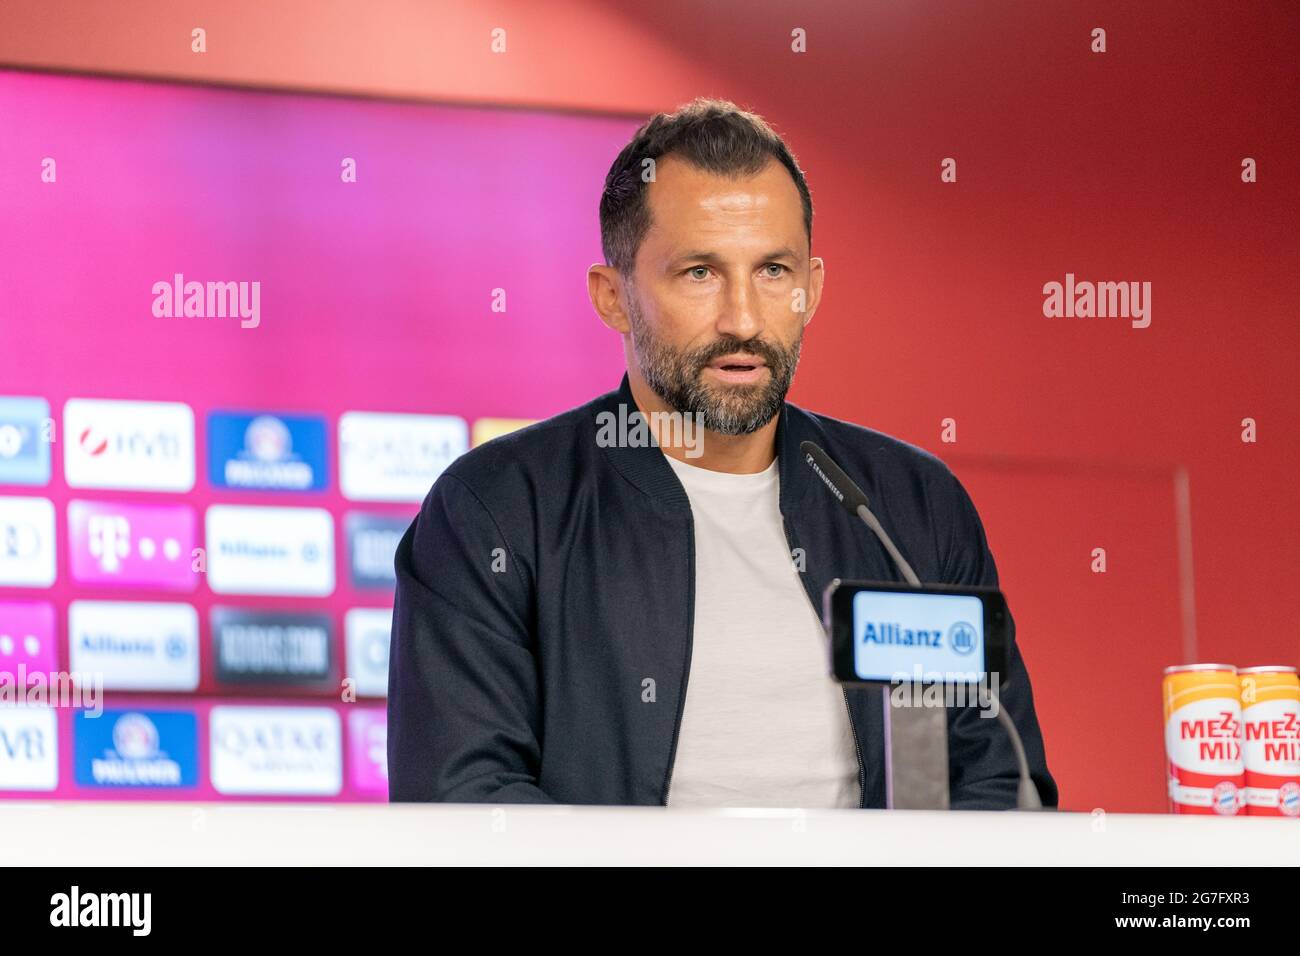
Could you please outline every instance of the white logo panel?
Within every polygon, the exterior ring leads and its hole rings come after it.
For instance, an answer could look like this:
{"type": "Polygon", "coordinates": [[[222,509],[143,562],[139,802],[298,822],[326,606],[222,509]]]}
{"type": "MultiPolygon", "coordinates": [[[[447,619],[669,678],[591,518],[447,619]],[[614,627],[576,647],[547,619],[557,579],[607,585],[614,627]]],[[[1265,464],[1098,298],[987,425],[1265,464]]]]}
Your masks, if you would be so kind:
{"type": "Polygon", "coordinates": [[[209,587],[219,594],[273,594],[327,597],[335,589],[335,572],[333,520],[329,512],[319,508],[290,508],[214,505],[206,511],[206,539],[209,587]]]}
{"type": "Polygon", "coordinates": [[[0,586],[47,587],[53,584],[56,576],[55,543],[55,516],[53,503],[49,499],[21,497],[0,497],[0,586]]]}
{"type": "Polygon", "coordinates": [[[342,785],[342,747],[340,718],[334,710],[321,707],[261,707],[215,706],[210,713],[211,777],[214,788],[220,793],[231,795],[277,795],[330,796],[340,792],[342,785]]]}
{"type": "Polygon", "coordinates": [[[347,676],[354,680],[357,694],[363,696],[387,697],[388,689],[390,640],[392,627],[392,609],[353,608],[346,612],[345,621],[347,676]]]}
{"type": "Polygon", "coordinates": [[[56,714],[52,708],[32,706],[0,706],[0,791],[52,791],[57,787],[58,764],[56,714]]]}
{"type": "Polygon", "coordinates": [[[195,428],[193,410],[184,403],[69,399],[64,408],[64,457],[66,481],[69,487],[180,492],[192,491],[195,481],[195,428]]]}
{"type": "Polygon", "coordinates": [[[199,685],[199,629],[197,612],[190,604],[178,603],[72,601],[69,607],[69,642],[71,670],[83,673],[102,673],[104,688],[122,690],[194,691],[199,685]]]}
{"type": "Polygon", "coordinates": [[[341,416],[339,426],[340,486],[345,499],[362,501],[421,502],[442,471],[468,449],[468,426],[464,419],[452,416],[347,412],[341,416]]]}

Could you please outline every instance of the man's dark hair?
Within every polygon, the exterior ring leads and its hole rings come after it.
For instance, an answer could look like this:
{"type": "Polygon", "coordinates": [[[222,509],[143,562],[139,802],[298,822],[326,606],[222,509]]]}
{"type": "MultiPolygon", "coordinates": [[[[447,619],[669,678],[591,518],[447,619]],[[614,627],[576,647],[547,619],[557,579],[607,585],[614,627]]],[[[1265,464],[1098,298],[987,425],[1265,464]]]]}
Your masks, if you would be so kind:
{"type": "Polygon", "coordinates": [[[756,175],[774,157],[788,170],[800,194],[805,228],[811,248],[813,206],[806,179],[789,147],[764,119],[725,100],[700,98],[670,114],[658,113],[642,126],[614,160],[606,179],[599,210],[602,246],[607,263],[626,276],[631,276],[636,254],[651,224],[643,173],[646,158],[657,161],[670,153],[699,169],[719,175],[736,177],[756,175]]]}

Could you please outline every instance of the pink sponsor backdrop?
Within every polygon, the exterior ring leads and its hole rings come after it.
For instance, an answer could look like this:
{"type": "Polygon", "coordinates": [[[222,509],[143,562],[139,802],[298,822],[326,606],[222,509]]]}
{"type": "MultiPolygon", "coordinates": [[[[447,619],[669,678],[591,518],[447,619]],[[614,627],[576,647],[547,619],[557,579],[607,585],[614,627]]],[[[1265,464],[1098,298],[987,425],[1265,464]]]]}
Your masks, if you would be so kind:
{"type": "MultiPolygon", "coordinates": [[[[64,401],[74,397],[186,402],[196,412],[196,486],[189,495],[67,488],[63,478],[62,433],[54,447],[52,481],[45,487],[0,485],[0,495],[48,496],[57,506],[58,576],[52,589],[0,588],[0,601],[48,601],[55,607],[60,666],[67,667],[67,604],[72,600],[190,601],[199,611],[202,661],[198,695],[107,693],[107,706],[180,707],[198,712],[200,785],[195,791],[82,789],[73,786],[69,713],[60,714],[59,797],[217,799],[207,777],[206,713],[215,702],[236,702],[214,682],[209,615],[211,605],[329,612],[334,622],[336,660],[344,661],[344,614],[349,608],[391,606],[391,594],[351,588],[342,518],[348,511],[413,516],[417,506],[346,502],[338,491],[337,423],[346,410],[531,418],[546,417],[616,386],[623,365],[619,343],[592,315],[581,276],[600,257],[597,204],[607,166],[637,125],[634,119],[410,104],[0,71],[0,396],[44,396],[61,426],[64,401]],[[337,586],[330,598],[214,596],[202,580],[194,593],[75,584],[69,575],[68,501],[73,500],[192,505],[201,539],[203,511],[214,503],[325,507],[334,516],[337,586]],[[325,494],[229,491],[208,486],[206,428],[207,412],[230,409],[321,414],[328,422],[330,486],[325,494]],[[180,272],[189,280],[261,282],[261,326],[243,330],[235,319],[154,318],[152,286],[180,272]],[[57,163],[57,182],[41,182],[41,163],[48,156],[57,163]],[[357,182],[341,181],[343,159],[356,160],[357,182]],[[507,312],[491,311],[494,289],[505,289],[507,312]]],[[[268,687],[237,702],[333,704],[344,720],[344,799],[382,799],[372,772],[359,762],[383,735],[371,727],[383,700],[344,705],[335,696],[268,687]]]]}

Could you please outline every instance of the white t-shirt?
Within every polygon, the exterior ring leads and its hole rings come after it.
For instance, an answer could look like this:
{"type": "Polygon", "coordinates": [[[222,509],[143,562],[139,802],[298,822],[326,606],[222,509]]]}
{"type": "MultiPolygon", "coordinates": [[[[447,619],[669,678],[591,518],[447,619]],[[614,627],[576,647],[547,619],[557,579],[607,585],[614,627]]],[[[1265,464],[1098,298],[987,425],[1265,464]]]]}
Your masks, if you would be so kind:
{"type": "Polygon", "coordinates": [[[694,638],[686,696],[668,800],[670,807],[859,807],[859,772],[854,742],[843,692],[830,675],[828,639],[805,591],[785,537],[780,510],[777,460],[762,473],[735,475],[703,469],[666,457],[688,494],[694,518],[696,563],[694,638]]]}

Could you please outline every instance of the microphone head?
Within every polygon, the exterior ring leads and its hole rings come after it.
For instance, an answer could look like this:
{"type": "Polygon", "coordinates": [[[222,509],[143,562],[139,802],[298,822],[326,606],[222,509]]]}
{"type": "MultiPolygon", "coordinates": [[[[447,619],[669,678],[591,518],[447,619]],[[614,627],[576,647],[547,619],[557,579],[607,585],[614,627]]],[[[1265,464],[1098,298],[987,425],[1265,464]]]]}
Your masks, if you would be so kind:
{"type": "Polygon", "coordinates": [[[865,494],[830,458],[819,446],[810,441],[805,441],[799,446],[805,462],[810,467],[832,494],[849,513],[856,516],[858,507],[869,505],[865,494]]]}

